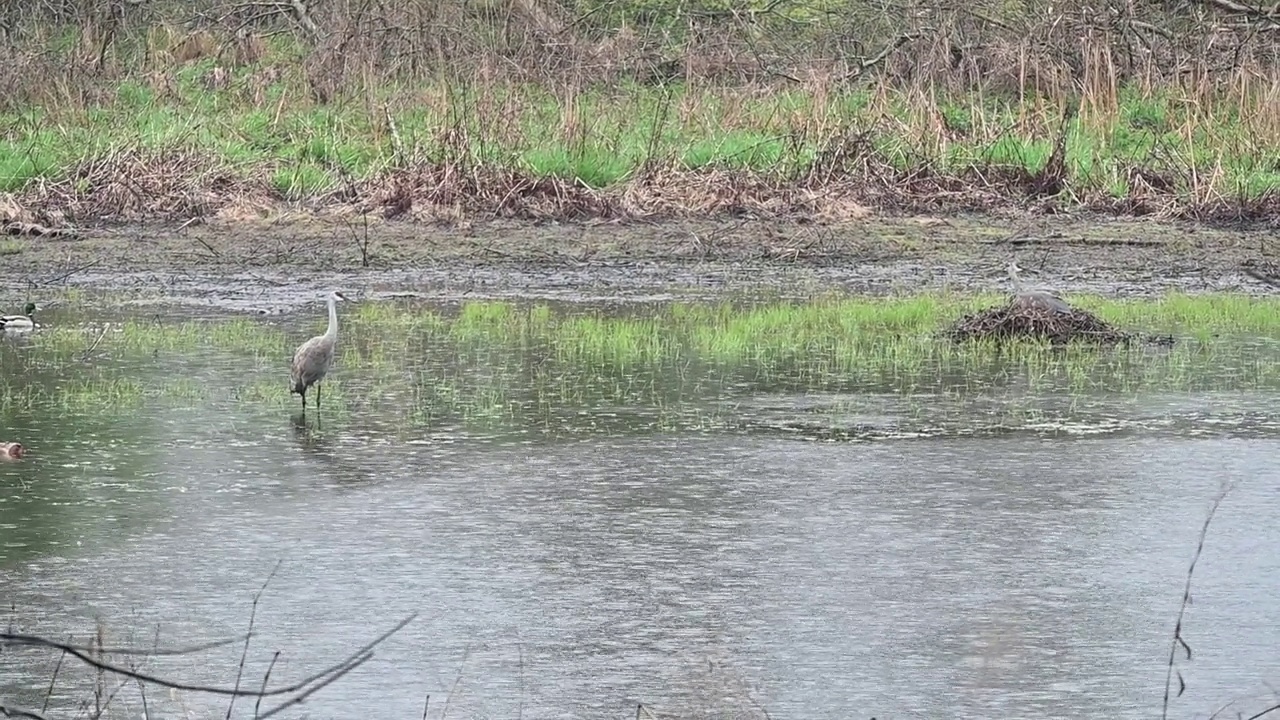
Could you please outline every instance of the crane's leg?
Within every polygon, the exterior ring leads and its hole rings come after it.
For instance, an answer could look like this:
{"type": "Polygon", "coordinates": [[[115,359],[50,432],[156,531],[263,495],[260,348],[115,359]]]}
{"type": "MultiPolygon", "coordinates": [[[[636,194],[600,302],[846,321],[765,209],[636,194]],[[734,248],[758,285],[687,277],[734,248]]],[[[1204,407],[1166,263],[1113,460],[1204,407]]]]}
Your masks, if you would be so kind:
{"type": "Polygon", "coordinates": [[[305,417],[306,400],[305,396],[306,392],[305,387],[301,393],[300,393],[302,401],[302,412],[305,417]]]}
{"type": "Polygon", "coordinates": [[[318,410],[320,406],[321,384],[317,383],[315,387],[316,389],[316,406],[318,410]]]}

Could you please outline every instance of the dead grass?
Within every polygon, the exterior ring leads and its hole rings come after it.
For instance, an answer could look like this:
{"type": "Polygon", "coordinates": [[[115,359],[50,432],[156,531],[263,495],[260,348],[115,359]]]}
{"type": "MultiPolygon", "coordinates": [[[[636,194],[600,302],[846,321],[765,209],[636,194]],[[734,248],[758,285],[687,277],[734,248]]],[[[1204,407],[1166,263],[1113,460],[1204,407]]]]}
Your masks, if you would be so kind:
{"type": "Polygon", "coordinates": [[[615,219],[693,215],[796,216],[822,221],[855,220],[871,212],[1090,211],[1232,223],[1256,221],[1280,224],[1280,160],[1267,156],[1280,146],[1280,33],[1258,31],[1267,18],[1218,16],[1201,8],[1149,9],[1140,23],[1087,0],[1063,6],[985,2],[964,10],[940,6],[899,9],[848,0],[747,3],[731,13],[716,3],[497,0],[473,4],[332,0],[299,16],[289,3],[262,5],[208,0],[148,3],[145,12],[105,0],[84,0],[75,13],[41,4],[3,10],[12,35],[0,52],[0,141],[12,145],[0,174],[26,215],[48,224],[310,211],[378,213],[389,219],[454,220],[478,216],[542,219],[615,219]],[[102,113],[116,113],[120,137],[105,138],[106,147],[35,164],[29,149],[80,141],[102,113]],[[133,130],[140,105],[161,117],[198,119],[160,142],[133,130]],[[318,116],[349,130],[288,129],[318,116]],[[126,89],[142,99],[129,106],[118,99],[126,89]],[[701,140],[722,149],[699,155],[701,140]]]}
{"type": "Polygon", "coordinates": [[[618,185],[597,190],[570,179],[536,175],[498,166],[468,166],[445,162],[419,162],[346,183],[335,190],[301,200],[286,199],[265,172],[248,178],[224,165],[218,158],[185,151],[145,151],[136,149],[114,153],[74,166],[62,180],[36,183],[6,200],[15,216],[30,217],[50,227],[158,219],[180,221],[213,215],[267,217],[289,209],[348,214],[377,214],[388,220],[447,221],[493,217],[532,220],[622,220],[720,216],[803,219],[832,222],[862,219],[875,212],[896,214],[1025,211],[1044,213],[1083,210],[1118,215],[1149,215],[1225,224],[1275,222],[1280,218],[1280,193],[1252,199],[1210,197],[1192,205],[1174,191],[1146,185],[1119,199],[1100,194],[1067,200],[1044,189],[1062,181],[1017,169],[973,168],[956,175],[920,169],[896,170],[881,158],[862,158],[857,172],[815,172],[797,180],[744,171],[658,167],[618,185]]]}

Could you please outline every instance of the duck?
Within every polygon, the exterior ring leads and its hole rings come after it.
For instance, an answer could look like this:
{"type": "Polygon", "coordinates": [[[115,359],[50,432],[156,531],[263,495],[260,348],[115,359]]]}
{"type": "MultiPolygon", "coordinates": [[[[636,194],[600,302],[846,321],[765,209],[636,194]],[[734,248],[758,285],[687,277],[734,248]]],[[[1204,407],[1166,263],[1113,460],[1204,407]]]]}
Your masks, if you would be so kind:
{"type": "Polygon", "coordinates": [[[7,331],[15,331],[19,332],[32,330],[40,327],[34,320],[34,314],[38,308],[34,302],[28,302],[24,309],[24,314],[20,315],[8,315],[0,316],[0,330],[7,331]]]}
{"type": "Polygon", "coordinates": [[[25,452],[23,446],[17,442],[5,442],[0,444],[0,460],[18,460],[22,458],[25,452]]]}

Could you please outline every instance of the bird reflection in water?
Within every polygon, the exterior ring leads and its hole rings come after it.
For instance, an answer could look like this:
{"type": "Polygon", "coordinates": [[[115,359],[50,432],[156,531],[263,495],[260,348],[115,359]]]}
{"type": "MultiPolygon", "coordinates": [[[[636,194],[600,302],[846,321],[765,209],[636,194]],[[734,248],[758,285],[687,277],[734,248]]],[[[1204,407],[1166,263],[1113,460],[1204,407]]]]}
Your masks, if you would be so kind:
{"type": "Polygon", "coordinates": [[[332,435],[323,431],[317,423],[313,426],[300,414],[292,416],[292,427],[298,447],[305,453],[321,462],[332,480],[343,484],[372,482],[375,477],[370,467],[360,458],[354,458],[338,448],[332,435]]]}

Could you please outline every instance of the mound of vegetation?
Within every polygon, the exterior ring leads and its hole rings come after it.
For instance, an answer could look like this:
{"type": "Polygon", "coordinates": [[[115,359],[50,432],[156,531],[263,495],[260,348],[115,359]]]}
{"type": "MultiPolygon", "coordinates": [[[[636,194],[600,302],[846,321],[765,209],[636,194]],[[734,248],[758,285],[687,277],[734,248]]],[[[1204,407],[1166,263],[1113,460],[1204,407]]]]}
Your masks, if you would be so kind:
{"type": "Polygon", "coordinates": [[[1005,341],[1019,339],[1046,340],[1053,344],[1065,344],[1072,341],[1090,342],[1102,345],[1119,345],[1141,340],[1167,345],[1172,344],[1172,337],[1149,337],[1121,330],[1089,312],[1076,308],[1062,310],[1035,303],[1023,302],[1019,297],[1013,297],[1005,304],[962,316],[944,333],[951,339],[958,342],[973,340],[986,340],[1005,341]]]}

